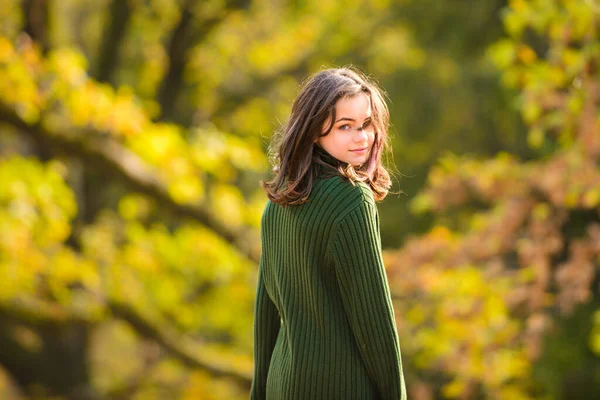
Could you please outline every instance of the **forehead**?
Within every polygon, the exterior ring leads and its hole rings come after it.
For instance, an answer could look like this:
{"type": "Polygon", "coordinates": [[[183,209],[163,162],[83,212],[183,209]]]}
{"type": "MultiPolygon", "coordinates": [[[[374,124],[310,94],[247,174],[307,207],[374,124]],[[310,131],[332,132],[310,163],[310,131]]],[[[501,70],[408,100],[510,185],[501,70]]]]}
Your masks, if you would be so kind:
{"type": "Polygon", "coordinates": [[[370,99],[366,94],[362,92],[354,96],[341,98],[337,101],[335,106],[336,110],[336,118],[341,118],[346,117],[358,120],[358,119],[370,117],[372,112],[370,99]]]}

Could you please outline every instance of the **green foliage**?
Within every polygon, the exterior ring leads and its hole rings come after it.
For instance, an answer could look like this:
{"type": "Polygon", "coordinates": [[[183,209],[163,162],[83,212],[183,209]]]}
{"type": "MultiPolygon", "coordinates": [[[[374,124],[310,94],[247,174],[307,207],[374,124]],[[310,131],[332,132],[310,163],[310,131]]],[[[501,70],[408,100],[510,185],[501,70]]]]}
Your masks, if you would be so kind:
{"type": "Polygon", "coordinates": [[[469,156],[444,155],[429,172],[427,186],[412,202],[413,212],[434,213],[438,224],[427,234],[408,241],[400,251],[388,254],[390,274],[399,297],[396,305],[407,318],[400,323],[400,336],[425,338],[407,343],[417,368],[441,370],[452,378],[442,389],[442,396],[466,398],[585,398],[597,390],[597,370],[578,368],[578,364],[597,365],[595,315],[591,310],[597,309],[597,281],[600,258],[600,214],[598,187],[600,183],[600,123],[597,90],[598,36],[597,31],[598,15],[586,1],[530,1],[514,0],[504,11],[503,20],[508,36],[489,47],[488,56],[503,73],[503,83],[518,93],[518,105],[525,123],[529,126],[528,143],[538,156],[525,162],[513,155],[501,153],[491,159],[469,156]],[[576,325],[577,334],[585,340],[570,340],[574,333],[564,333],[576,325]],[[491,339],[487,346],[477,347],[483,337],[491,339]],[[591,321],[593,329],[578,329],[591,321]],[[584,386],[572,385],[572,381],[583,382],[584,386]],[[439,288],[451,288],[445,295],[439,288]]]}
{"type": "MultiPolygon", "coordinates": [[[[32,306],[25,312],[45,318],[77,318],[94,325],[113,318],[110,311],[114,304],[125,305],[150,324],[173,327],[175,334],[200,335],[205,343],[225,343],[233,348],[245,348],[246,352],[239,363],[234,361],[233,353],[224,356],[242,374],[251,369],[252,338],[249,332],[252,322],[254,278],[250,263],[212,230],[191,221],[183,221],[174,228],[167,227],[154,198],[133,192],[120,198],[116,206],[118,213],[108,208],[99,212],[90,223],[74,228],[77,216],[76,194],[65,179],[73,179],[70,162],[56,158],[47,163],[14,155],[0,159],[0,231],[3,238],[0,248],[0,271],[3,277],[0,307],[11,310],[16,304],[32,306]],[[48,316],[40,312],[45,306],[52,312],[48,316]]],[[[53,50],[44,58],[34,44],[25,40],[17,45],[0,36],[0,80],[3,86],[0,103],[13,121],[20,120],[25,128],[40,129],[49,140],[74,142],[84,152],[108,157],[101,146],[119,154],[124,163],[116,165],[136,177],[149,170],[153,184],[163,185],[173,204],[205,204],[212,209],[216,218],[228,226],[258,226],[265,199],[250,195],[249,201],[234,184],[239,171],[264,170],[265,158],[258,142],[250,138],[245,140],[209,127],[184,128],[174,124],[152,122],[132,90],[124,86],[118,89],[92,81],[86,73],[87,61],[79,51],[64,48],[53,50]]],[[[212,355],[213,359],[223,358],[222,350],[212,355]]],[[[178,369],[180,377],[186,371],[178,369]]]]}
{"type": "Polygon", "coordinates": [[[1,295],[4,302],[24,294],[35,295],[37,287],[37,278],[39,274],[48,274],[50,279],[50,290],[65,303],[69,301],[55,283],[62,281],[67,284],[73,281],[82,281],[89,285],[97,284],[97,277],[91,265],[80,264],[75,253],[61,245],[71,232],[70,221],[76,211],[75,199],[72,192],[64,182],[60,174],[61,166],[57,163],[47,166],[41,165],[37,160],[14,157],[0,161],[0,233],[4,239],[0,244],[0,266],[3,277],[1,295]]]}
{"type": "Polygon", "coordinates": [[[592,2],[583,0],[510,0],[505,8],[493,1],[447,3],[436,1],[232,1],[48,1],[47,12],[27,10],[28,1],[4,0],[0,13],[0,275],[0,358],[7,376],[0,378],[0,397],[18,385],[25,396],[74,398],[74,387],[105,398],[245,398],[252,364],[252,317],[259,221],[266,199],[257,182],[268,174],[266,151],[271,133],[285,120],[302,78],[324,66],[355,64],[372,74],[388,92],[393,125],[394,171],[405,175],[400,187],[412,199],[407,207],[392,195],[381,205],[383,243],[397,246],[411,233],[430,231],[406,241],[401,250],[386,253],[386,264],[393,288],[411,398],[558,398],[564,335],[551,327],[562,320],[556,316],[584,309],[573,318],[590,326],[569,355],[569,366],[599,357],[596,283],[600,237],[599,213],[598,16],[592,2]],[[89,372],[85,379],[65,385],[48,378],[47,369],[89,372]],[[83,342],[73,358],[58,362],[45,349],[67,354],[83,342]],[[22,368],[15,367],[25,353],[30,361],[22,368]],[[60,347],[62,334],[73,344],[60,347]]]}

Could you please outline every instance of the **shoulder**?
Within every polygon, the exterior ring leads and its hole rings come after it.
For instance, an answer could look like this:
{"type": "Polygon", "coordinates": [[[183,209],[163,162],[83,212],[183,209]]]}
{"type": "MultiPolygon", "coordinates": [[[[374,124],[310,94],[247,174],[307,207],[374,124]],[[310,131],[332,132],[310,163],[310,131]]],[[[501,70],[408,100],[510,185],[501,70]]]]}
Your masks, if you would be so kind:
{"type": "Polygon", "coordinates": [[[320,191],[327,194],[332,195],[335,197],[344,196],[349,196],[358,203],[364,201],[368,201],[374,203],[374,198],[372,190],[367,183],[359,181],[354,181],[342,176],[335,176],[317,180],[313,188],[316,191],[320,191]]]}
{"type": "Polygon", "coordinates": [[[317,180],[314,186],[310,197],[315,200],[324,196],[331,207],[339,210],[336,214],[337,219],[342,219],[351,212],[360,209],[375,207],[375,202],[372,190],[366,182],[355,181],[351,181],[347,178],[342,176],[335,176],[317,180]]]}
{"type": "Polygon", "coordinates": [[[351,181],[347,178],[340,175],[323,178],[319,178],[313,182],[313,185],[307,202],[299,205],[293,205],[283,206],[274,203],[270,200],[266,201],[261,220],[263,224],[268,220],[275,218],[282,213],[298,216],[306,214],[312,217],[318,216],[324,223],[327,221],[335,223],[345,218],[348,214],[362,210],[371,209],[375,209],[375,202],[373,194],[368,184],[357,181],[351,181]]]}

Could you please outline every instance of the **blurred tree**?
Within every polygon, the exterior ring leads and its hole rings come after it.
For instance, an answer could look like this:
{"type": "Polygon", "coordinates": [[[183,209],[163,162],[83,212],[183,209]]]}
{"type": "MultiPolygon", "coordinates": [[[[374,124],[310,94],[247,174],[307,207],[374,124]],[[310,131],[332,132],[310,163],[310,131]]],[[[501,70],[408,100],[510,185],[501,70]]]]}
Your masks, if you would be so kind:
{"type": "MultiPolygon", "coordinates": [[[[497,0],[462,2],[369,0],[288,2],[279,0],[230,1],[154,0],[3,0],[0,14],[0,275],[0,362],[10,379],[25,397],[108,398],[246,398],[252,367],[252,317],[260,217],[266,198],[256,183],[267,174],[266,148],[272,131],[285,119],[302,78],[323,66],[354,64],[374,75],[389,93],[394,129],[395,168],[411,178],[400,186],[411,197],[419,189],[430,165],[447,150],[459,155],[477,153],[491,157],[501,150],[512,153],[485,162],[449,155],[430,174],[430,187],[412,203],[419,209],[439,210],[439,222],[454,230],[491,229],[489,248],[474,234],[473,243],[446,228],[436,228],[420,242],[410,242],[404,251],[445,250],[437,261],[443,264],[459,256],[447,251],[448,242],[457,247],[466,270],[440,276],[436,268],[420,268],[440,285],[413,273],[426,286],[396,287],[409,306],[407,328],[417,339],[404,345],[426,385],[453,380],[443,394],[465,396],[479,386],[492,397],[530,393],[524,382],[530,370],[530,358],[519,345],[526,329],[503,299],[538,276],[528,269],[515,273],[519,278],[488,281],[479,268],[484,261],[462,255],[460,242],[482,252],[514,247],[514,234],[497,243],[499,230],[519,227],[511,216],[528,215],[532,204],[503,200],[526,183],[550,185],[577,184],[592,205],[596,196],[586,188],[596,169],[574,170],[567,180],[539,178],[555,167],[559,177],[571,158],[556,166],[540,164],[541,157],[554,157],[571,145],[545,134],[560,126],[571,126],[573,134],[581,129],[535,109],[549,107],[544,101],[553,97],[523,86],[523,74],[539,90],[557,71],[581,78],[579,87],[589,87],[579,69],[597,48],[570,41],[570,67],[536,65],[556,38],[544,24],[537,35],[522,29],[549,9],[565,27],[584,19],[585,1],[512,2],[504,22],[512,38],[497,43],[491,52],[513,89],[504,92],[499,74],[490,64],[484,49],[503,35],[499,12],[505,3],[497,0]],[[483,379],[478,354],[501,371],[483,379]],[[456,361],[476,360],[462,371],[452,372],[456,361]],[[516,110],[521,109],[531,131],[526,136],[516,110]],[[447,315],[463,315],[466,321],[447,325],[447,315]],[[469,315],[472,305],[485,306],[485,315],[469,315]],[[492,334],[482,327],[481,317],[493,320],[492,334]],[[458,286],[462,292],[459,306],[451,301],[458,286]],[[471,333],[479,332],[480,342],[466,342],[471,333]],[[520,93],[518,108],[513,103],[515,93],[520,93]],[[531,161],[527,168],[516,160],[531,161]]],[[[382,205],[383,243],[397,247],[408,233],[426,231],[433,214],[410,215],[404,204],[391,195],[382,205]]],[[[569,205],[567,237],[586,230],[590,212],[569,205]]],[[[390,273],[401,277],[402,268],[421,265],[411,257],[401,268],[402,254],[390,256],[390,273]]],[[[587,315],[592,348],[598,349],[600,323],[587,315]]],[[[528,324],[539,339],[547,320],[537,314],[528,324]]],[[[516,272],[521,270],[516,251],[505,255],[516,272]]],[[[586,96],[568,102],[584,108],[586,96]]],[[[536,300],[544,290],[537,288],[527,295],[536,300]]],[[[416,382],[413,390],[431,390],[416,382]]]]}
{"type": "MultiPolygon", "coordinates": [[[[266,168],[261,146],[207,126],[154,123],[133,89],[123,83],[116,88],[88,78],[86,57],[64,39],[73,39],[71,33],[44,29],[52,24],[68,31],[70,19],[97,20],[96,4],[13,1],[3,11],[7,21],[22,21],[25,35],[19,33],[18,24],[4,23],[0,44],[0,114],[2,146],[0,156],[0,270],[3,277],[0,301],[0,361],[25,397],[63,396],[69,398],[126,398],[147,393],[157,398],[185,396],[186,387],[200,386],[194,393],[202,397],[232,398],[243,396],[249,386],[252,357],[251,336],[254,276],[251,266],[258,261],[259,248],[256,233],[264,200],[256,194],[241,192],[234,184],[238,169],[260,171],[266,168]],[[133,360],[121,367],[119,349],[124,341],[131,343],[133,360]],[[171,368],[171,380],[164,380],[164,368],[171,368]]],[[[181,6],[168,2],[116,2],[108,9],[107,38],[101,48],[105,53],[88,57],[98,61],[97,78],[107,82],[118,80],[120,42],[136,28],[138,39],[143,37],[139,19],[152,8],[163,7],[153,18],[167,14],[195,24],[198,20],[185,15],[200,3],[189,2],[181,6]]],[[[204,38],[200,33],[188,46],[204,38]]]]}
{"type": "Polygon", "coordinates": [[[502,78],[507,87],[518,90],[518,102],[523,119],[529,127],[526,138],[534,156],[528,160],[503,152],[490,159],[447,154],[430,170],[426,189],[411,202],[414,211],[434,213],[438,224],[424,236],[411,239],[399,252],[387,254],[399,311],[406,318],[399,321],[401,337],[407,338],[404,347],[414,361],[418,391],[414,398],[431,398],[433,392],[445,397],[466,399],[481,398],[515,399],[542,398],[587,399],[600,392],[599,326],[600,242],[600,92],[599,80],[600,43],[597,29],[600,15],[593,2],[572,0],[540,1],[513,0],[503,13],[503,20],[508,36],[491,46],[488,54],[503,73],[502,78]]]}

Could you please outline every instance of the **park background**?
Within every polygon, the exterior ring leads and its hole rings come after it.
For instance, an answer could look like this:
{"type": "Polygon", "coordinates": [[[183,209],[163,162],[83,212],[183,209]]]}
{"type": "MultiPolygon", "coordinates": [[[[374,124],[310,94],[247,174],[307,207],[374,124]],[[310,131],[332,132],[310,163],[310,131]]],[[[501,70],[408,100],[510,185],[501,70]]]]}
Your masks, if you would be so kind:
{"type": "Polygon", "coordinates": [[[325,67],[353,65],[367,72],[387,91],[392,123],[393,156],[387,160],[394,177],[393,192],[379,206],[384,257],[393,297],[410,399],[591,399],[600,396],[600,4],[594,0],[346,0],[212,0],[2,0],[0,8],[0,399],[248,399],[253,365],[253,312],[260,244],[259,224],[266,197],[257,182],[271,175],[267,152],[271,134],[284,122],[303,78],[325,67]]]}

